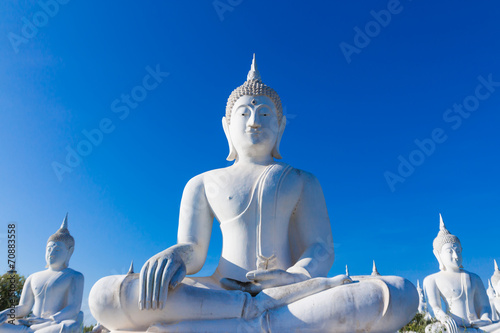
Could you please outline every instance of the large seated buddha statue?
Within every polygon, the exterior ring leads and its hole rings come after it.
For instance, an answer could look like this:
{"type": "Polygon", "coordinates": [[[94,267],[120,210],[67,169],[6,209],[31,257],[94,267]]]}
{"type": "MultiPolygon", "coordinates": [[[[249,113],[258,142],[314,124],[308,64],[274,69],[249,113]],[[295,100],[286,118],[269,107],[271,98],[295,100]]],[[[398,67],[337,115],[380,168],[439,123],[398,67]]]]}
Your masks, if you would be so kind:
{"type": "Polygon", "coordinates": [[[478,275],[467,271],[462,266],[462,246],[457,236],[450,234],[446,227],[440,214],[440,230],[433,243],[434,254],[439,262],[440,272],[427,276],[424,280],[424,288],[427,294],[428,302],[432,309],[435,317],[439,322],[426,326],[426,332],[441,332],[445,330],[452,333],[463,332],[500,332],[500,323],[492,323],[492,313],[488,297],[484,286],[478,275]]]}
{"type": "Polygon", "coordinates": [[[318,180],[311,174],[275,160],[281,159],[280,144],[286,122],[279,96],[273,89],[263,83],[254,59],[245,83],[231,93],[222,122],[229,146],[228,161],[235,161],[231,166],[206,172],[191,179],[186,185],[181,201],[177,244],[151,257],[143,266],[140,273],[104,277],[93,286],[89,298],[91,312],[103,328],[115,331],[204,332],[394,332],[411,320],[417,309],[418,296],[414,286],[407,280],[394,276],[366,276],[358,278],[342,275],[326,278],[334,259],[332,232],[323,193],[318,180]],[[219,223],[223,238],[223,250],[215,274],[207,277],[190,277],[202,268],[205,262],[214,219],[219,223]]]}
{"type": "Polygon", "coordinates": [[[74,333],[83,331],[83,312],[80,311],[83,293],[84,279],[82,274],[68,267],[69,261],[73,253],[75,242],[68,229],[67,214],[59,230],[48,239],[46,247],[46,257],[47,269],[30,275],[25,282],[21,294],[19,304],[12,309],[8,308],[0,313],[0,333],[22,332],[29,333],[74,333]]]}

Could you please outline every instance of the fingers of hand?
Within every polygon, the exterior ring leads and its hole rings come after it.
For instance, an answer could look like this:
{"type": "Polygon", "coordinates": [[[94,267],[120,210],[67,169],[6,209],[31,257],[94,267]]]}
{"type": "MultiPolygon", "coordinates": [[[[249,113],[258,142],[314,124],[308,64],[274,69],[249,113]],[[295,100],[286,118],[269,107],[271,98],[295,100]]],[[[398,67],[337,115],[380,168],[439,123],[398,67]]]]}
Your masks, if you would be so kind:
{"type": "Polygon", "coordinates": [[[146,292],[146,288],[147,274],[149,266],[149,261],[144,264],[144,265],[141,270],[139,280],[140,295],[139,296],[139,309],[142,310],[145,308],[146,292]]]}
{"type": "Polygon", "coordinates": [[[160,260],[158,260],[157,263],[157,268],[155,273],[154,276],[152,301],[151,308],[154,309],[158,308],[159,295],[161,287],[161,278],[165,267],[167,263],[167,259],[165,258],[160,260]]]}
{"type": "Polygon", "coordinates": [[[173,276],[177,271],[180,267],[180,262],[179,262],[172,260],[168,260],[164,268],[161,280],[161,287],[159,293],[159,308],[162,309],[167,299],[168,294],[168,290],[170,285],[171,280],[173,276]]]}
{"type": "Polygon", "coordinates": [[[150,266],[148,272],[147,272],[146,293],[145,307],[146,309],[150,309],[151,307],[154,284],[154,278],[156,271],[158,267],[158,262],[156,259],[150,266]]]}
{"type": "Polygon", "coordinates": [[[247,279],[254,281],[259,281],[275,279],[283,276],[287,274],[285,271],[279,269],[275,269],[273,270],[268,270],[270,271],[262,270],[257,270],[251,271],[246,274],[247,279]]]}
{"type": "Polygon", "coordinates": [[[170,287],[173,288],[175,288],[184,278],[186,274],[186,267],[182,262],[179,268],[175,274],[174,274],[170,283],[170,287]]]}

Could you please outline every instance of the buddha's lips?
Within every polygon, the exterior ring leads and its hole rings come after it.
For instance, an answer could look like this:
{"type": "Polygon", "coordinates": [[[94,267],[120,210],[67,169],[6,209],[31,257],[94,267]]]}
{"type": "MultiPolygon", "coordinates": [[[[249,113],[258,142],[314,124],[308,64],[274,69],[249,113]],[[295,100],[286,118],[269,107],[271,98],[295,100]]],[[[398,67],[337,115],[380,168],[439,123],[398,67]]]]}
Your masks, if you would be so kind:
{"type": "Polygon", "coordinates": [[[248,130],[246,131],[245,132],[245,133],[250,134],[259,134],[262,132],[258,130],[248,130]]]}

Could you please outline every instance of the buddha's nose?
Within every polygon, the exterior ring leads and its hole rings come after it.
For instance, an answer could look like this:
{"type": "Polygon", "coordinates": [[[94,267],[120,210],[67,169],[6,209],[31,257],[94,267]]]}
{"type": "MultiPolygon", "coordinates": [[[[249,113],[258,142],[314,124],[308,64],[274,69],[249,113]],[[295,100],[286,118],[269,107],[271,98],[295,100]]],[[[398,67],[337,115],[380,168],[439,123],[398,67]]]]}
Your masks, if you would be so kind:
{"type": "Polygon", "coordinates": [[[249,117],[247,125],[252,128],[259,128],[261,126],[257,116],[256,114],[253,114],[249,117]]]}

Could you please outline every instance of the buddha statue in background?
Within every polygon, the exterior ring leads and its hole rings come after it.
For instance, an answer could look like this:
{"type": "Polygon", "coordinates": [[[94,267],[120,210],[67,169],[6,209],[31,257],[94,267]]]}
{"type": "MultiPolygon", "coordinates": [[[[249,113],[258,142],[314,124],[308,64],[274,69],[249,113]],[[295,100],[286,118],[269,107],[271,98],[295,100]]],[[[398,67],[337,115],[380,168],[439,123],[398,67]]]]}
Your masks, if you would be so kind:
{"type": "Polygon", "coordinates": [[[419,297],[418,313],[422,314],[423,315],[425,320],[430,320],[431,318],[429,311],[428,313],[428,308],[426,298],[422,288],[421,288],[419,280],[417,280],[417,290],[419,297]]]}
{"type": "Polygon", "coordinates": [[[311,174],[275,160],[281,159],[280,144],[286,123],[280,99],[277,92],[262,82],[254,57],[246,82],[231,93],[222,122],[229,148],[228,161],[235,161],[231,166],[206,172],[191,179],[185,187],[181,202],[177,243],[149,259],[138,274],[119,275],[104,277],[93,286],[89,298],[90,311],[102,326],[108,330],[174,332],[277,332],[302,331],[313,332],[393,332],[405,325],[417,313],[418,297],[415,288],[408,280],[393,276],[366,276],[358,279],[344,275],[326,278],[334,259],[332,232],[322,189],[317,179],[311,174]],[[214,219],[222,229],[223,249],[216,272],[210,277],[191,277],[204,266],[214,219]]]}
{"type": "Polygon", "coordinates": [[[66,215],[59,230],[47,240],[45,260],[47,264],[47,269],[30,275],[26,280],[21,293],[19,304],[14,308],[15,320],[10,320],[11,308],[0,312],[0,333],[17,332],[58,333],[74,333],[83,331],[83,312],[80,311],[83,293],[84,279],[82,274],[68,267],[69,261],[73,253],[75,242],[68,229],[68,216],[66,215]]]}
{"type": "Polygon", "coordinates": [[[488,295],[492,309],[493,316],[492,317],[493,320],[500,320],[500,271],[496,260],[494,260],[494,272],[492,276],[489,281],[488,295]]]}
{"type": "Polygon", "coordinates": [[[435,317],[439,322],[430,325],[426,328],[426,332],[439,332],[445,329],[449,332],[500,332],[500,323],[493,323],[491,318],[492,314],[487,294],[481,279],[475,274],[464,270],[462,266],[462,248],[459,238],[448,231],[440,214],[440,230],[433,243],[434,254],[439,263],[440,272],[431,275],[426,277],[423,284],[428,298],[428,303],[432,309],[435,317]],[[441,306],[443,300],[445,307],[441,306]]]}

